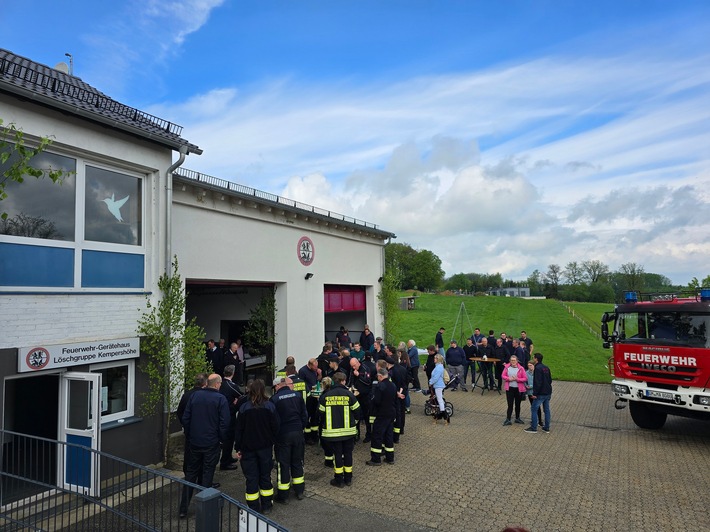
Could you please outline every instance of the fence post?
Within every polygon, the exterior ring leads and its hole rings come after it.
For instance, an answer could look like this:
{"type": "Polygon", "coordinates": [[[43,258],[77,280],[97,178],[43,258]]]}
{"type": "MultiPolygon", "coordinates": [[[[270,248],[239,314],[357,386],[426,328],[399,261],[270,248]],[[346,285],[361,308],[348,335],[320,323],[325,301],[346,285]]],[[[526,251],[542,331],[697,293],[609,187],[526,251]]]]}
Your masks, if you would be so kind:
{"type": "Polygon", "coordinates": [[[194,498],[196,502],[196,513],[195,528],[196,532],[213,532],[221,529],[220,523],[221,519],[221,492],[213,488],[208,488],[197,494],[194,498]]]}

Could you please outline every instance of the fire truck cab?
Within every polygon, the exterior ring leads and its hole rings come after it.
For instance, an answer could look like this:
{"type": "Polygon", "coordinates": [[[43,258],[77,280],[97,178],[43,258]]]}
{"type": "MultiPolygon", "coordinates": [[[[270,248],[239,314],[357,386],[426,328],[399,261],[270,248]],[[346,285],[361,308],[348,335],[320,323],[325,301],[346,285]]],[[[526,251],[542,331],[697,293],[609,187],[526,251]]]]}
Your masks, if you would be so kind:
{"type": "Polygon", "coordinates": [[[668,414],[710,420],[710,288],[703,288],[696,293],[688,294],[646,294],[640,296],[635,292],[626,292],[624,303],[616,306],[613,312],[604,313],[602,317],[602,335],[605,347],[614,350],[609,362],[609,368],[612,375],[612,391],[617,398],[616,407],[621,410],[628,404],[631,416],[636,425],[645,429],[658,429],[663,426],[668,414]]]}

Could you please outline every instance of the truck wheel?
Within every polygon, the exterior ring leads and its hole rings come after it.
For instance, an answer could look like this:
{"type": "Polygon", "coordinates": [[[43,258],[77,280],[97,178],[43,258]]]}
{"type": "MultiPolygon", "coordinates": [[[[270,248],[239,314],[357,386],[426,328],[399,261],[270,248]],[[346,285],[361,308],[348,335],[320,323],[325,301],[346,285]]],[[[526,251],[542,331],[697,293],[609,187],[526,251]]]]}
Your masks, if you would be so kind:
{"type": "Polygon", "coordinates": [[[631,416],[635,424],[640,428],[653,430],[660,429],[664,424],[668,414],[656,411],[644,404],[638,401],[630,401],[629,407],[631,416]]]}

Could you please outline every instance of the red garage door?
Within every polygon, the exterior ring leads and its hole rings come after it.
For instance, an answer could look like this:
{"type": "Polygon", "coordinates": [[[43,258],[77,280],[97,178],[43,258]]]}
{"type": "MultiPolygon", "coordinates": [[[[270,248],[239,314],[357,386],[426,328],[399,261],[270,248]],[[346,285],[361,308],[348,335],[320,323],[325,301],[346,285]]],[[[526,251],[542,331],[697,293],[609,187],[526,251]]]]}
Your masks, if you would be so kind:
{"type": "Polygon", "coordinates": [[[325,286],[324,301],[325,312],[330,313],[340,312],[361,311],[366,310],[365,297],[365,287],[341,286],[325,286]]]}

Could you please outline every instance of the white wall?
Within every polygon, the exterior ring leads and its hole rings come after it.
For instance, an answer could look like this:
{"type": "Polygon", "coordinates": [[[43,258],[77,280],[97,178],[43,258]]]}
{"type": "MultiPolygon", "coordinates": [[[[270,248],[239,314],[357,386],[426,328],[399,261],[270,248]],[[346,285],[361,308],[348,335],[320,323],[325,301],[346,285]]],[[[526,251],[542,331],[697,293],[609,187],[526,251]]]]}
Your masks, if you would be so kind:
{"type": "Polygon", "coordinates": [[[0,295],[0,321],[2,328],[0,335],[0,348],[31,347],[38,344],[65,343],[136,336],[137,321],[145,308],[145,297],[141,295],[87,295],[83,296],[63,295],[0,295]]]}
{"type": "MultiPolygon", "coordinates": [[[[5,95],[0,95],[0,114],[5,126],[11,123],[22,129],[28,139],[44,136],[51,136],[54,142],[47,150],[69,156],[82,157],[85,161],[109,165],[117,170],[125,169],[145,175],[143,202],[145,215],[143,219],[146,279],[145,291],[156,297],[158,277],[165,271],[165,245],[163,237],[166,233],[165,171],[172,162],[172,150],[99,125],[29,103],[21,102],[5,95]]],[[[145,308],[145,296],[132,294],[118,295],[75,295],[71,292],[90,292],[94,294],[102,291],[89,289],[82,290],[68,289],[57,295],[44,295],[39,292],[58,291],[37,289],[22,290],[28,292],[38,291],[38,295],[0,295],[0,318],[3,323],[0,334],[0,349],[52,342],[67,342],[106,338],[117,338],[135,335],[137,320],[145,308]]],[[[1,287],[4,291],[19,292],[11,287],[1,287]]],[[[23,241],[2,237],[18,243],[23,241]]]]}
{"type": "Polygon", "coordinates": [[[173,205],[173,250],[178,256],[183,279],[275,283],[276,289],[276,365],[282,365],[287,354],[295,355],[298,364],[305,364],[307,359],[320,353],[324,339],[325,320],[324,311],[324,284],[366,286],[366,320],[379,335],[382,322],[377,304],[378,279],[382,274],[382,241],[377,238],[302,220],[284,213],[268,212],[253,206],[235,204],[230,198],[220,199],[220,193],[203,195],[191,187],[184,191],[176,187],[173,205]],[[308,236],[314,243],[315,253],[313,263],[307,268],[299,262],[297,247],[301,236],[308,236]],[[303,279],[308,272],[313,273],[311,280],[303,279]]]}

